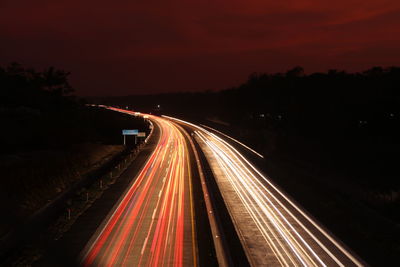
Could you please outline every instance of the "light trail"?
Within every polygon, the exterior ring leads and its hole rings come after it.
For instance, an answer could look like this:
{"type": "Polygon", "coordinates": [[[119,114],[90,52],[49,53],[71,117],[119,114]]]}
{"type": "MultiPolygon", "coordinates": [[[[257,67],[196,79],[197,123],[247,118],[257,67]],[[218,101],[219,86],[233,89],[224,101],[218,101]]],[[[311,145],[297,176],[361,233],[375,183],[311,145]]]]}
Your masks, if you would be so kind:
{"type": "Polygon", "coordinates": [[[264,156],[248,146],[237,140],[217,130],[211,127],[204,125],[201,124],[199,125],[205,128],[209,129],[216,132],[233,141],[242,146],[248,150],[252,152],[256,155],[261,158],[264,158],[264,156]]]}
{"type": "Polygon", "coordinates": [[[174,266],[178,267],[186,265],[197,266],[195,227],[192,203],[190,163],[186,141],[181,131],[174,123],[158,117],[114,108],[108,108],[112,110],[138,116],[146,116],[160,132],[158,144],[140,172],[130,185],[113,209],[88,243],[82,254],[81,262],[83,266],[174,266]]]}
{"type": "Polygon", "coordinates": [[[256,266],[363,266],[364,264],[321,226],[272,183],[269,179],[260,172],[236,149],[222,138],[201,127],[175,118],[167,117],[168,118],[191,127],[194,131],[196,139],[205,154],[233,221],[251,265],[256,266]]]}

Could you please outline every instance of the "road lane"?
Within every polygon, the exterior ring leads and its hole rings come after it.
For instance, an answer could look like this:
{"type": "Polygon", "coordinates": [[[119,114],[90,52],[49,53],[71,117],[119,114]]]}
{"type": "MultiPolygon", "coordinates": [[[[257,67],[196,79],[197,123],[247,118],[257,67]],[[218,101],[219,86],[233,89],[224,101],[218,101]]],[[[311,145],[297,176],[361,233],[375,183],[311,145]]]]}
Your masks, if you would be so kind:
{"type": "MultiPolygon", "coordinates": [[[[197,262],[196,255],[196,242],[191,191],[191,178],[187,144],[180,130],[172,123],[159,117],[146,115],[161,132],[157,147],[143,168],[126,191],[109,215],[90,240],[82,254],[82,265],[87,266],[109,266],[113,265],[128,266],[196,266],[197,262]]],[[[128,111],[112,109],[121,112],[134,114],[128,111]]]]}
{"type": "Polygon", "coordinates": [[[240,238],[248,258],[252,266],[361,266],[363,263],[296,204],[259,171],[231,145],[227,141],[202,127],[172,118],[169,118],[192,127],[195,138],[205,154],[240,238]]]}

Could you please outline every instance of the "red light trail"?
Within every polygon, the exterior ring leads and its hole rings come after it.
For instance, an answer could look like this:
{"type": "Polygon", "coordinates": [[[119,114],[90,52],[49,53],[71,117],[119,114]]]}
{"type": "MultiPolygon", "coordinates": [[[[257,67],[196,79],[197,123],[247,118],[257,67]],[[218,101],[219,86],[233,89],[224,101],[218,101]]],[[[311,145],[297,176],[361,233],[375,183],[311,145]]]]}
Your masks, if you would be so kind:
{"type": "MultiPolygon", "coordinates": [[[[83,253],[82,262],[83,266],[171,266],[196,265],[196,248],[193,210],[192,205],[190,164],[186,140],[177,126],[167,120],[150,115],[148,118],[160,129],[160,136],[157,146],[141,171],[113,209],[111,213],[88,243],[83,253]]],[[[116,111],[136,115],[132,112],[111,108],[116,111]]]]}

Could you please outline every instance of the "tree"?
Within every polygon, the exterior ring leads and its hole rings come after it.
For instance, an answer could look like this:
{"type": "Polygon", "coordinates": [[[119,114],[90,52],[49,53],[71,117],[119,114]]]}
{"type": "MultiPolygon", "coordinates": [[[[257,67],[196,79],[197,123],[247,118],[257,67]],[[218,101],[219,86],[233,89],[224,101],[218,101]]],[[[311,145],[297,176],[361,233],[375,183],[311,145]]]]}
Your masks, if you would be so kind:
{"type": "Polygon", "coordinates": [[[299,77],[304,76],[304,69],[301,67],[299,66],[298,66],[294,67],[294,68],[287,71],[286,74],[287,77],[299,77]]]}

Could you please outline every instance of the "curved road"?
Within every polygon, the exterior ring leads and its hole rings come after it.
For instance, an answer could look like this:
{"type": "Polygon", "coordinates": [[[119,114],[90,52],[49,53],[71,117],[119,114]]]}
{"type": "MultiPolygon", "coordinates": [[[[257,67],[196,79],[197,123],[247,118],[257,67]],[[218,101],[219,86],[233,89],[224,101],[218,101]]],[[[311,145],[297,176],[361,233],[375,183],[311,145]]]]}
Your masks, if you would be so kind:
{"type": "Polygon", "coordinates": [[[329,233],[300,207],[293,202],[289,197],[272,183],[269,178],[265,176],[260,172],[237,150],[225,140],[227,136],[221,137],[201,127],[175,118],[167,117],[172,120],[191,127],[196,140],[205,154],[232,219],[246,254],[252,266],[361,266],[365,264],[359,259],[340,242],[329,233]]]}
{"type": "MultiPolygon", "coordinates": [[[[157,147],[145,165],[91,239],[82,254],[82,266],[197,266],[196,249],[197,251],[192,200],[190,164],[187,145],[184,137],[179,128],[169,121],[155,116],[146,115],[161,132],[157,147]]],[[[136,115],[132,112],[111,108],[116,111],[136,115]]]]}

